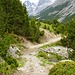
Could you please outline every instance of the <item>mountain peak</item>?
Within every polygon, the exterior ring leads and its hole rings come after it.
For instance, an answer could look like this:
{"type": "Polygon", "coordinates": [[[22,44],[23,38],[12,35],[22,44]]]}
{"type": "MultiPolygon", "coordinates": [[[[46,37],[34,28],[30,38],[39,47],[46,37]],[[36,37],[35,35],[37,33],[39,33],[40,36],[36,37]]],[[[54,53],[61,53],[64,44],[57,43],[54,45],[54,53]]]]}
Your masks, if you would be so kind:
{"type": "Polygon", "coordinates": [[[39,0],[37,5],[33,3],[32,3],[28,0],[27,0],[23,3],[26,5],[28,13],[30,14],[28,15],[35,15],[44,9],[52,4],[53,4],[53,0],[39,0]]]}
{"type": "Polygon", "coordinates": [[[32,11],[33,13],[34,9],[35,11],[36,5],[35,3],[32,3],[28,0],[27,0],[23,3],[25,4],[29,15],[31,14],[32,11]]]}
{"type": "Polygon", "coordinates": [[[46,3],[50,2],[49,3],[53,1],[51,0],[39,0],[38,5],[42,5],[42,4],[46,3]]]}

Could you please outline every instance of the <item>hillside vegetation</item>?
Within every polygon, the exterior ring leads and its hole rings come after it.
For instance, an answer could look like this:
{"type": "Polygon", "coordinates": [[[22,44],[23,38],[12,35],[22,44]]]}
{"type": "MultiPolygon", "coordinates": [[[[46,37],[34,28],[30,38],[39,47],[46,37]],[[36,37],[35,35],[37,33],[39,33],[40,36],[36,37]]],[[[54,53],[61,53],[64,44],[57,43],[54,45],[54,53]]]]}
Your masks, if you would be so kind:
{"type": "Polygon", "coordinates": [[[16,44],[17,41],[19,44],[19,38],[16,42],[16,38],[15,40],[14,35],[15,34],[19,36],[23,36],[32,41],[34,41],[39,42],[40,34],[42,35],[39,29],[40,26],[38,21],[36,25],[35,20],[36,19],[32,19],[29,21],[28,15],[26,9],[27,8],[23,5],[21,3],[19,0],[3,0],[1,1],[0,2],[0,59],[1,57],[0,64],[0,72],[6,75],[11,73],[13,70],[13,69],[16,70],[18,66],[18,63],[16,58],[14,58],[9,54],[8,53],[9,48],[11,45],[12,44],[16,44]]]}
{"type": "Polygon", "coordinates": [[[71,61],[67,61],[65,62],[59,62],[55,65],[54,66],[50,71],[49,75],[65,75],[63,74],[68,75],[72,75],[70,74],[74,75],[75,74],[74,69],[75,71],[75,62],[71,61]]]}
{"type": "Polygon", "coordinates": [[[50,31],[52,31],[56,34],[61,34],[62,38],[60,42],[56,43],[56,44],[60,45],[70,48],[74,49],[73,50],[73,52],[69,52],[70,54],[70,59],[73,59],[74,61],[75,57],[74,54],[75,56],[74,52],[75,54],[75,34],[74,36],[75,30],[75,18],[73,18],[73,19],[65,23],[59,23],[56,18],[55,20],[54,18],[53,22],[49,25],[47,25],[46,24],[45,29],[48,29],[50,31]],[[47,27],[49,26],[50,28],[47,27]],[[51,30],[49,29],[51,28],[51,30]],[[50,27],[50,26],[51,26],[51,27],[50,27]]]}

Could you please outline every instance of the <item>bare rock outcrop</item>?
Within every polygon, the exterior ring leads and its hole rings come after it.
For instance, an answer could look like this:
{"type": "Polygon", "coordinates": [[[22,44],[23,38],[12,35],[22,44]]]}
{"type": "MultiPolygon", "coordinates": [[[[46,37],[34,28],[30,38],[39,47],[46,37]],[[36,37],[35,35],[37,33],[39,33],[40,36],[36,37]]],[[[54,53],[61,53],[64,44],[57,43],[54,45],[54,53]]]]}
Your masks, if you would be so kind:
{"type": "Polygon", "coordinates": [[[10,46],[8,52],[8,54],[12,55],[12,57],[17,58],[19,58],[20,49],[19,51],[18,47],[14,47],[10,46]]]}
{"type": "Polygon", "coordinates": [[[68,58],[68,50],[72,51],[73,50],[62,46],[57,46],[55,47],[48,47],[44,49],[40,49],[43,50],[45,52],[52,52],[59,55],[60,56],[62,56],[64,58],[68,58]]]}

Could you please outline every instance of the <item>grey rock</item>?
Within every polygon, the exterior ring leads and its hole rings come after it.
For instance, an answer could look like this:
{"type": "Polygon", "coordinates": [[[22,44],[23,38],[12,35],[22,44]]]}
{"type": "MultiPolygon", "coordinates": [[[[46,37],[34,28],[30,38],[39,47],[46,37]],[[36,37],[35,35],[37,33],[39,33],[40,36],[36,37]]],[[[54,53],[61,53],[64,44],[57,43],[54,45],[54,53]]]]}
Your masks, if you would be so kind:
{"type": "Polygon", "coordinates": [[[8,52],[8,54],[12,55],[12,57],[17,58],[19,58],[19,55],[15,52],[19,52],[20,54],[20,50],[16,47],[14,47],[10,46],[8,52]]]}
{"type": "Polygon", "coordinates": [[[44,10],[44,9],[54,3],[53,2],[52,0],[39,0],[38,5],[36,7],[35,11],[33,12],[35,16],[36,15],[40,13],[40,11],[44,10]]]}
{"type": "Polygon", "coordinates": [[[73,51],[72,50],[74,49],[69,49],[61,46],[58,46],[54,47],[48,47],[44,49],[40,49],[43,51],[47,53],[50,52],[52,52],[59,55],[60,56],[62,56],[64,58],[68,58],[68,54],[67,50],[73,51]]]}

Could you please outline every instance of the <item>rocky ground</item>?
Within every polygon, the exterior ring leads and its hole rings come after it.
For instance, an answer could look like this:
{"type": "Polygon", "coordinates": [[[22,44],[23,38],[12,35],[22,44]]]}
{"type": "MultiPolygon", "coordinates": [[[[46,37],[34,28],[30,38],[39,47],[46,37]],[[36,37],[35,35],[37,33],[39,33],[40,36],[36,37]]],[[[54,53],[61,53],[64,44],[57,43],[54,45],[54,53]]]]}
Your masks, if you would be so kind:
{"type": "MultiPolygon", "coordinates": [[[[32,44],[29,42],[27,42],[25,46],[27,46],[27,48],[26,50],[21,53],[24,54],[20,57],[28,59],[27,60],[27,61],[23,67],[18,68],[18,71],[17,72],[12,74],[13,75],[48,75],[49,71],[53,66],[54,65],[48,65],[42,66],[41,64],[42,62],[34,55],[36,55],[38,50],[40,49],[38,48],[44,45],[49,44],[53,42],[59,41],[61,38],[60,36],[55,36],[49,39],[48,37],[48,39],[45,43],[37,44],[32,44]],[[28,44],[29,45],[27,45],[27,44],[28,44]]],[[[47,35],[47,32],[45,31],[46,34],[44,35],[47,35]]],[[[48,36],[51,36],[51,34],[49,35],[48,33],[48,36]]],[[[52,35],[54,35],[53,33],[52,35]]],[[[26,41],[25,39],[24,41],[26,41]]],[[[24,39],[24,38],[23,37],[23,39],[24,39]]],[[[44,39],[43,38],[43,40],[44,40],[44,39]]]]}

